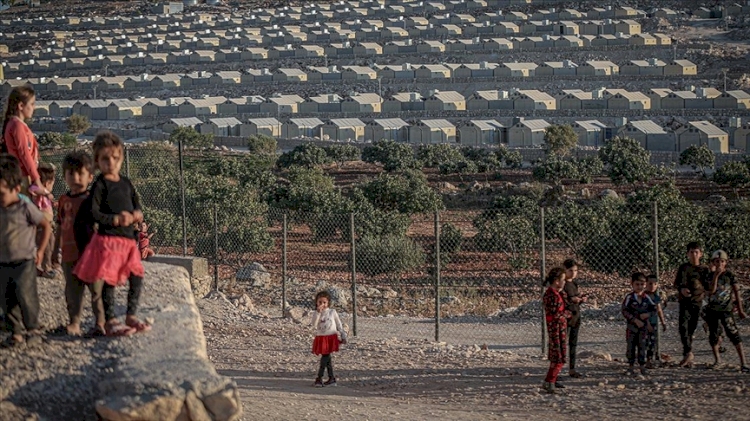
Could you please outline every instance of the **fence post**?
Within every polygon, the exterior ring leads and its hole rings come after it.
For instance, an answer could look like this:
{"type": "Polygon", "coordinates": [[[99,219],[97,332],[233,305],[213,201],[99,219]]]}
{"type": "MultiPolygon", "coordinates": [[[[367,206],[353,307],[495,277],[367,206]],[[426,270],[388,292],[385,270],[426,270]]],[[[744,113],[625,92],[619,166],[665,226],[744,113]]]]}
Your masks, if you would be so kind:
{"type": "Polygon", "coordinates": [[[125,145],[124,149],[125,157],[125,166],[126,174],[127,178],[131,178],[130,175],[130,162],[129,147],[125,145]]]}
{"type": "Polygon", "coordinates": [[[287,301],[286,297],[287,275],[287,244],[288,222],[288,218],[286,213],[284,213],[283,218],[283,222],[282,233],[283,237],[282,246],[282,292],[281,313],[283,316],[284,311],[287,301]]]}
{"type": "Polygon", "coordinates": [[[184,174],[184,169],[183,162],[184,164],[183,153],[183,142],[180,140],[178,144],[179,174],[180,190],[182,210],[182,229],[183,251],[183,256],[187,256],[187,235],[186,206],[185,197],[184,174]]]}
{"type": "Polygon", "coordinates": [[[440,286],[441,276],[440,269],[441,271],[440,258],[440,238],[439,215],[439,211],[435,211],[434,218],[435,249],[435,341],[440,342],[440,286]]]}
{"type": "Polygon", "coordinates": [[[540,208],[540,272],[541,295],[540,296],[541,300],[540,305],[542,309],[541,316],[541,349],[542,355],[546,354],[548,345],[547,330],[545,312],[543,297],[544,297],[545,289],[544,281],[546,273],[546,251],[545,218],[545,209],[542,205],[540,208]]]}
{"type": "Polygon", "coordinates": [[[350,255],[351,263],[351,275],[352,313],[352,335],[356,337],[357,335],[357,300],[356,273],[356,257],[355,234],[355,213],[350,213],[350,245],[351,257],[350,255]]]}
{"type": "Polygon", "coordinates": [[[218,268],[219,264],[218,255],[219,246],[218,237],[218,208],[215,202],[213,205],[213,217],[214,251],[214,290],[218,291],[219,287],[219,272],[218,268]]]}
{"type": "MultiPolygon", "coordinates": [[[[654,201],[652,209],[653,213],[653,246],[654,250],[653,273],[658,283],[659,277],[659,244],[658,227],[659,229],[658,220],[658,202],[654,201]]],[[[655,327],[656,345],[655,356],[654,356],[657,361],[661,361],[660,351],[661,339],[661,333],[657,327],[655,327]]]]}

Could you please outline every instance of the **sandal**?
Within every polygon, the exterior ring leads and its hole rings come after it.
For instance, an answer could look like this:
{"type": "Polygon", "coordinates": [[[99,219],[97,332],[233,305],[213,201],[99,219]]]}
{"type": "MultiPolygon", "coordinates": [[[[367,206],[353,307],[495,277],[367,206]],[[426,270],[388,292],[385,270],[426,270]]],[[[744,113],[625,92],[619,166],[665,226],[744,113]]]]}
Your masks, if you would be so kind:
{"type": "Polygon", "coordinates": [[[111,337],[120,337],[131,336],[137,331],[131,327],[127,326],[118,323],[107,326],[106,331],[106,336],[111,337]]]}
{"type": "Polygon", "coordinates": [[[135,320],[137,321],[126,321],[126,325],[131,328],[136,330],[134,331],[136,332],[146,332],[151,330],[152,329],[151,325],[150,325],[139,320],[135,320]]]}

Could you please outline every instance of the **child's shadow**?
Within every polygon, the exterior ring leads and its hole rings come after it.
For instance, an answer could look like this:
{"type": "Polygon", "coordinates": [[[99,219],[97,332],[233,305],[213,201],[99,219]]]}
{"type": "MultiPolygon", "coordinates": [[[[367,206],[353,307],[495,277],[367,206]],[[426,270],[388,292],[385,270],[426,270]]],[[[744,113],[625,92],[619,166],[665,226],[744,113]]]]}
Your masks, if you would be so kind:
{"type": "MultiPolygon", "coordinates": [[[[80,374],[57,374],[49,378],[29,382],[17,389],[4,399],[17,407],[32,414],[37,414],[40,419],[93,421],[97,419],[95,407],[97,376],[80,374]]],[[[90,372],[96,368],[92,365],[84,367],[84,372],[90,372]]],[[[27,419],[25,416],[18,419],[27,419]]]]}

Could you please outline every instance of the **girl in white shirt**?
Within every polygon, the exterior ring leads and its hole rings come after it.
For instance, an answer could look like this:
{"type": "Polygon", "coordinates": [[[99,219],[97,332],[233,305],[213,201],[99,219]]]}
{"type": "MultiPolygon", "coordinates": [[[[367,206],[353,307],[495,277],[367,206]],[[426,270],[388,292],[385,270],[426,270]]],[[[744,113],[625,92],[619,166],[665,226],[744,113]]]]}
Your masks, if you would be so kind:
{"type": "Polygon", "coordinates": [[[315,337],[312,348],[312,353],[316,355],[321,355],[320,364],[317,377],[313,386],[319,387],[336,385],[336,379],[333,374],[332,359],[331,353],[339,351],[339,344],[346,344],[346,333],[335,309],[329,308],[331,298],[328,292],[323,291],[316,294],[315,299],[317,310],[312,317],[312,324],[315,329],[315,337]],[[328,380],[325,382],[321,381],[326,368],[328,373],[328,380]]]}

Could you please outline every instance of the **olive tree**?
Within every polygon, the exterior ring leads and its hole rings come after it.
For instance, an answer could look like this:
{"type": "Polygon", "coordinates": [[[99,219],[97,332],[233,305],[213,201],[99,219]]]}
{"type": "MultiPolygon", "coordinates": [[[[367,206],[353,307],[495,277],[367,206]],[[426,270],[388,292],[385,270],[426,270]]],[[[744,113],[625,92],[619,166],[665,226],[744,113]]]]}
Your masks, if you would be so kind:
{"type": "Polygon", "coordinates": [[[699,169],[705,178],[707,168],[713,168],[715,164],[715,155],[705,144],[700,146],[692,145],[680,153],[679,162],[680,165],[689,165],[694,169],[699,169]]]}

